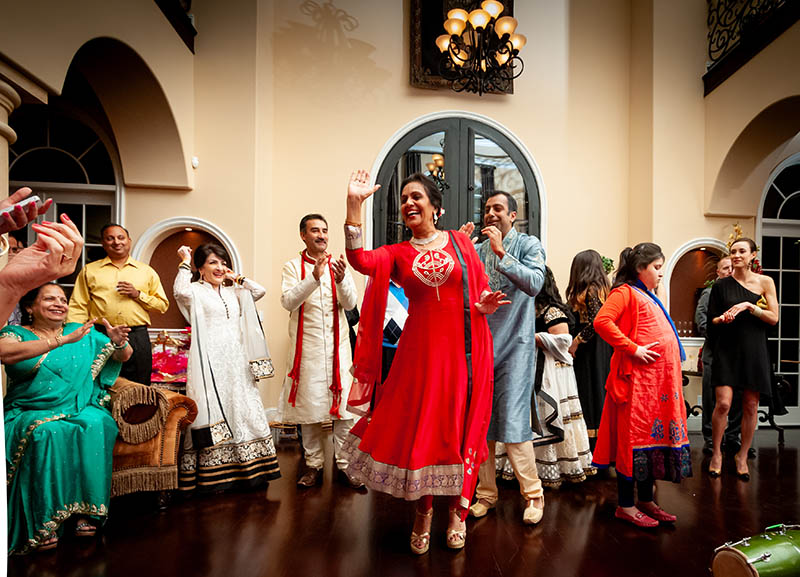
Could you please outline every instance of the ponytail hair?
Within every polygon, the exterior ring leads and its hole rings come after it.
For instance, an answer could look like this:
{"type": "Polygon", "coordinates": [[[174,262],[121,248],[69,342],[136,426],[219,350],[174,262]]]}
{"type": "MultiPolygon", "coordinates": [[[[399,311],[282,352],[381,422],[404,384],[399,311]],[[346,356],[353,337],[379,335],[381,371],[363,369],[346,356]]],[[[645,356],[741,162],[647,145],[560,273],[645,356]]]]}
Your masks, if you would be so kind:
{"type": "Polygon", "coordinates": [[[648,242],[638,244],[632,248],[628,247],[623,250],[619,257],[619,265],[615,274],[613,286],[615,288],[624,284],[634,285],[638,280],[640,271],[659,258],[664,259],[663,253],[661,249],[657,244],[648,242]]]}

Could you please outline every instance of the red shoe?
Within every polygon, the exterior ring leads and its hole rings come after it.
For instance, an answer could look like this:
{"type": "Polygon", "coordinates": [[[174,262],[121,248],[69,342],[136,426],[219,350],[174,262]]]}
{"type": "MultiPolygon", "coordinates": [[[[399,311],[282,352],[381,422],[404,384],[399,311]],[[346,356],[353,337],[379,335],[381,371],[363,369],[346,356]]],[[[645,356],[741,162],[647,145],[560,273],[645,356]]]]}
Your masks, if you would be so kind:
{"type": "Polygon", "coordinates": [[[621,507],[617,507],[615,513],[615,517],[628,522],[639,527],[646,528],[653,528],[658,527],[659,522],[640,511],[639,511],[633,515],[630,515],[624,511],[621,507]]]}
{"type": "Polygon", "coordinates": [[[651,517],[661,522],[672,523],[677,522],[677,517],[663,510],[654,502],[647,503],[639,502],[636,507],[651,517]]]}

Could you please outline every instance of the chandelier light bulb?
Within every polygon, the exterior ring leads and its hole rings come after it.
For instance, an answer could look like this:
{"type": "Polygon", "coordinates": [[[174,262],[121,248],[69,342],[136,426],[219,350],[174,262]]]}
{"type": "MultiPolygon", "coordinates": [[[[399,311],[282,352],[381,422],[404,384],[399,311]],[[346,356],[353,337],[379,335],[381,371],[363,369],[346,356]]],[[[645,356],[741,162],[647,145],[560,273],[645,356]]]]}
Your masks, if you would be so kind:
{"type": "Polygon", "coordinates": [[[497,18],[499,14],[503,12],[504,8],[503,4],[496,0],[484,0],[481,5],[481,8],[489,14],[493,18],[497,18]]]}
{"type": "Polygon", "coordinates": [[[501,66],[505,65],[508,61],[510,57],[510,56],[509,52],[497,52],[495,55],[495,59],[497,62],[499,66],[501,66]]]}
{"type": "Polygon", "coordinates": [[[447,51],[449,47],[450,43],[450,34],[445,34],[440,36],[436,38],[436,43],[441,52],[443,53],[447,51]]]}
{"type": "Polygon", "coordinates": [[[436,168],[436,165],[432,162],[430,162],[426,164],[426,167],[431,174],[433,174],[436,168]]]}
{"type": "Polygon", "coordinates": [[[466,22],[457,18],[448,18],[444,23],[444,28],[450,35],[454,35],[459,36],[464,30],[466,26],[466,22]]]}
{"type": "Polygon", "coordinates": [[[461,9],[451,9],[447,14],[447,19],[458,19],[467,22],[468,18],[468,11],[461,9]]]}
{"type": "Polygon", "coordinates": [[[504,34],[513,34],[518,24],[515,18],[509,16],[505,16],[497,20],[495,24],[495,31],[498,37],[502,38],[504,34]]]}
{"type": "Polygon", "coordinates": [[[489,13],[486,11],[481,9],[477,9],[472,11],[469,15],[469,21],[476,30],[483,29],[489,22],[491,18],[489,13]]]}
{"type": "Polygon", "coordinates": [[[515,50],[520,51],[525,45],[528,39],[524,35],[520,34],[511,34],[510,40],[515,50]]]}
{"type": "Polygon", "coordinates": [[[443,167],[444,165],[444,157],[440,154],[432,154],[432,159],[434,163],[437,167],[443,167]]]}

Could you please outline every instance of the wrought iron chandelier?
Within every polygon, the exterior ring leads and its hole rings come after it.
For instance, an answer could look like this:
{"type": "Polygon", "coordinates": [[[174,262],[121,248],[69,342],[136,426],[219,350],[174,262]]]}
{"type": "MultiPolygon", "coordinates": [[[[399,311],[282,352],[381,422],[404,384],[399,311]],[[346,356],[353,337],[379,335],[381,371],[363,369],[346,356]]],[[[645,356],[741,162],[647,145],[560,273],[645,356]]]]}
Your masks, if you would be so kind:
{"type": "Polygon", "coordinates": [[[485,0],[475,9],[470,12],[459,8],[448,11],[444,27],[447,33],[437,37],[436,43],[442,53],[440,75],[451,82],[451,88],[457,92],[465,91],[478,93],[506,91],[511,81],[522,73],[524,64],[518,53],[526,42],[526,36],[514,33],[519,22],[511,16],[499,17],[505,9],[502,3],[496,0],[485,0]]]}
{"type": "Polygon", "coordinates": [[[432,162],[427,162],[426,167],[431,178],[442,193],[447,189],[451,188],[446,181],[444,162],[444,156],[440,154],[432,154],[432,162]]]}

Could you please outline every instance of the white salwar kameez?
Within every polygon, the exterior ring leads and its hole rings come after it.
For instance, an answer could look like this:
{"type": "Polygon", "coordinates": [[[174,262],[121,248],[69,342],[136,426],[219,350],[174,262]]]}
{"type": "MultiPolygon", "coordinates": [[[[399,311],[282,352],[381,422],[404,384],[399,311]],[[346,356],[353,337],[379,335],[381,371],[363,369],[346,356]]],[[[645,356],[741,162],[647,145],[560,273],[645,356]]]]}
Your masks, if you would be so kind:
{"type": "Polygon", "coordinates": [[[220,287],[218,292],[210,283],[191,282],[191,271],[181,267],[174,282],[174,294],[176,301],[193,328],[187,379],[187,395],[198,404],[198,415],[194,423],[187,429],[180,467],[180,490],[197,490],[218,491],[235,487],[255,487],[280,476],[275,449],[257,384],[249,369],[248,348],[245,338],[263,338],[263,333],[254,333],[252,325],[258,323],[254,302],[265,294],[264,287],[246,278],[243,287],[220,287]]]}

